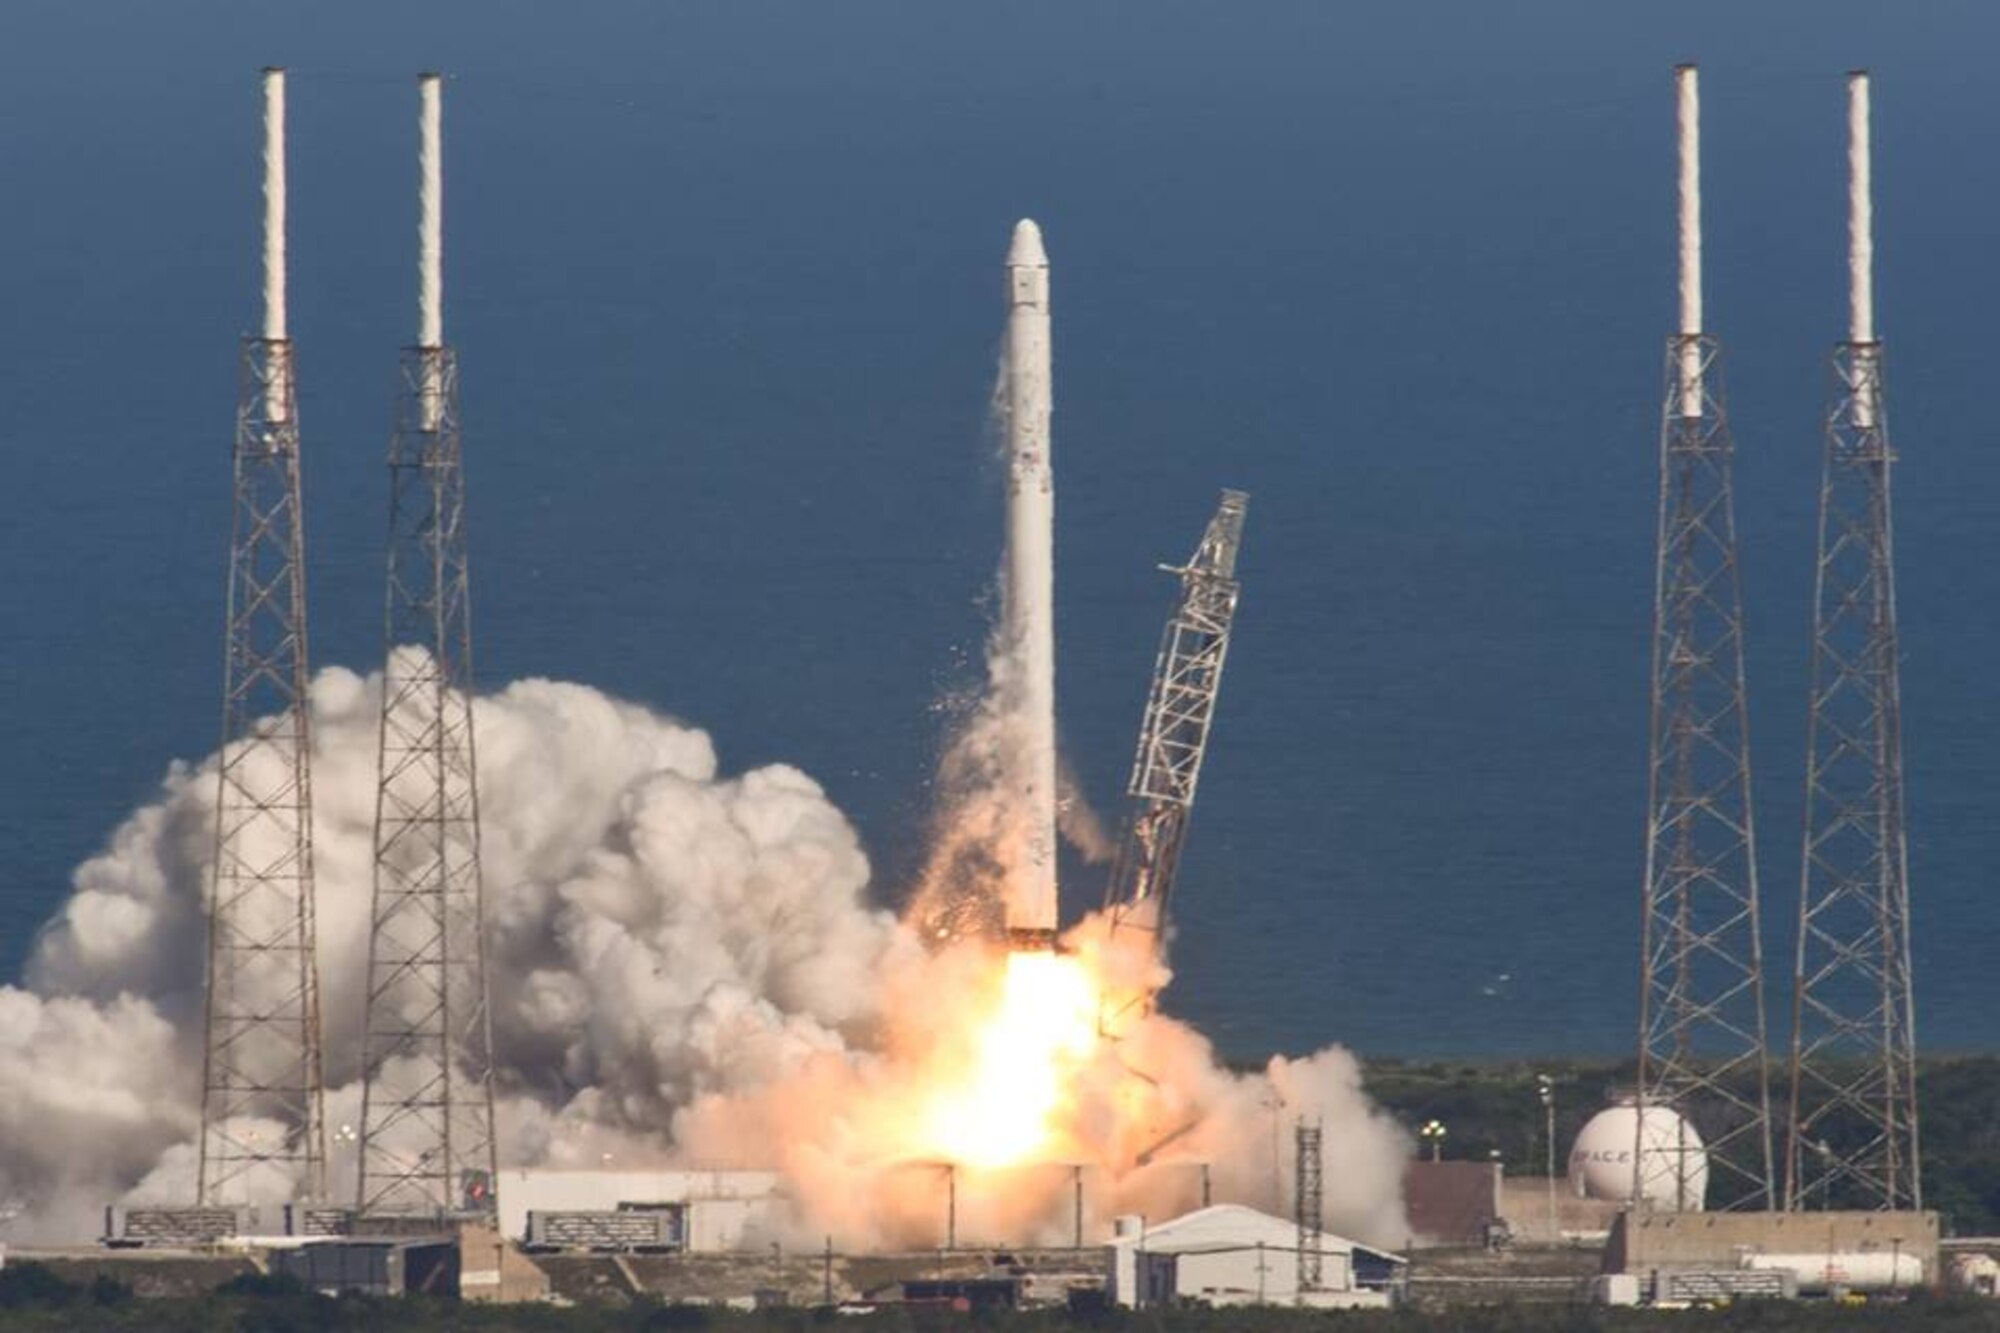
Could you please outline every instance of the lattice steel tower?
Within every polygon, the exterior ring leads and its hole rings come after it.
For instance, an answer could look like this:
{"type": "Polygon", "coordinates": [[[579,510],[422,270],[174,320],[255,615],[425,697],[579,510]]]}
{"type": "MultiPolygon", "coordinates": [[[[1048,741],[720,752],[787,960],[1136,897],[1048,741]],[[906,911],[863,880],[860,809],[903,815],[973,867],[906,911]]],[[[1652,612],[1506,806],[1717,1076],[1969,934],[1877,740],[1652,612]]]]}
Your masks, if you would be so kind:
{"type": "Polygon", "coordinates": [[[1130,928],[1165,934],[1166,914],[1209,736],[1240,589],[1234,574],[1249,497],[1243,491],[1223,490],[1217,510],[1185,567],[1161,566],[1162,571],[1180,575],[1181,591],[1163,634],[1128,785],[1130,808],[1104,902],[1115,929],[1130,928]]]}
{"type": "Polygon", "coordinates": [[[1668,1208],[1720,1207],[1770,1208],[1773,1203],[1767,1060],[1743,654],[1742,613],[1732,489],[1732,442],[1724,410],[1718,345],[1702,331],[1697,74],[1693,66],[1676,68],[1679,163],[1680,328],[1668,342],[1662,435],[1652,679],[1649,798],[1644,897],[1633,1194],[1668,1208]]]}
{"type": "Polygon", "coordinates": [[[262,336],[244,339],[242,385],[233,450],[234,512],[227,600],[224,693],[214,860],[210,885],[199,1204],[218,1205],[270,1201],[283,1192],[316,1199],[325,1193],[319,998],[316,974],[306,599],[293,346],[286,331],[284,71],[264,71],[264,322],[262,336]]]}
{"type": "Polygon", "coordinates": [[[1857,70],[1848,78],[1850,149],[1850,331],[1834,353],[1835,397],[1827,419],[1820,516],[1807,759],[1806,815],[1794,1001],[1785,1179],[1787,1207],[1920,1209],[1918,1128],[1891,504],[1891,450],[1873,316],[1868,75],[1857,70]]]}
{"type": "MultiPolygon", "coordinates": [[[[1164,960],[1170,925],[1167,911],[1209,737],[1240,589],[1234,573],[1249,496],[1243,492],[1224,489],[1217,509],[1186,566],[1160,568],[1180,576],[1181,588],[1162,636],[1128,786],[1128,813],[1106,890],[1105,907],[1111,936],[1139,931],[1152,948],[1146,964],[1164,960]]],[[[1163,971],[1156,974],[1110,979],[1102,1006],[1100,1028],[1110,1035],[1123,1014],[1149,1010],[1163,971]]]]}
{"type": "Polygon", "coordinates": [[[1297,1290],[1300,1297],[1323,1286],[1323,1124],[1317,1119],[1309,1122],[1301,1116],[1295,1127],[1295,1215],[1297,1239],[1297,1290]]]}
{"type": "Polygon", "coordinates": [[[367,1002],[358,1207],[361,1213],[491,1214],[495,1160],[473,711],[470,615],[455,355],[442,339],[441,80],[427,73],[420,80],[419,335],[402,357],[398,418],[390,453],[391,506],[374,895],[367,1002]]]}

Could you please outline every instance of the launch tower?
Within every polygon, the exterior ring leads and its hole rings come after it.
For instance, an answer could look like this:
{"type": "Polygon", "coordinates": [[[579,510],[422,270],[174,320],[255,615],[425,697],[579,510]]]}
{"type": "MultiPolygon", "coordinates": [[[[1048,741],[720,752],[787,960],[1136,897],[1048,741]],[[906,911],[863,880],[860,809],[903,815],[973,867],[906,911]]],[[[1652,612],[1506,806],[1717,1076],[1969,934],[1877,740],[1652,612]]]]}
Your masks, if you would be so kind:
{"type": "Polygon", "coordinates": [[[1836,391],[1827,419],[1820,513],[1807,756],[1806,816],[1794,1000],[1785,1185],[1786,1207],[1921,1209],[1914,1035],[1891,502],[1891,450],[1882,384],[1882,347],[1874,332],[1868,74],[1859,70],[1848,75],[1850,190],[1850,329],[1832,357],[1836,391]]]}
{"type": "Polygon", "coordinates": [[[478,798],[473,727],[470,607],[455,353],[443,340],[441,118],[439,76],[420,77],[419,322],[417,344],[402,353],[398,417],[390,452],[390,523],[374,889],[367,998],[358,1210],[369,1213],[490,1214],[495,1210],[491,1038],[486,986],[478,798]]]}
{"type": "Polygon", "coordinates": [[[1732,487],[1732,441],[1724,409],[1719,345],[1703,331],[1697,71],[1690,64],[1676,69],[1679,170],[1679,331],[1668,340],[1661,445],[1638,1061],[1632,1198],[1670,1199],[1677,1209],[1773,1207],[1767,1058],[1744,670],[1742,614],[1732,487]],[[1678,1146],[1646,1132],[1648,1105],[1676,1111],[1678,1146]]]}
{"type": "Polygon", "coordinates": [[[1167,910],[1208,741],[1241,588],[1234,574],[1249,499],[1245,492],[1224,489],[1217,509],[1187,565],[1160,569],[1180,577],[1181,589],[1162,637],[1127,790],[1130,808],[1104,901],[1113,933],[1130,928],[1153,933],[1163,951],[1168,927],[1167,910]]]}
{"type": "Polygon", "coordinates": [[[243,342],[242,381],[233,451],[233,524],[228,576],[222,730],[207,952],[203,1092],[197,1202],[206,1207],[266,1201],[284,1178],[295,1196],[320,1199],[325,1193],[319,998],[316,968],[306,602],[295,365],[287,327],[286,276],[285,73],[269,68],[263,74],[264,132],[263,329],[243,342]]]}

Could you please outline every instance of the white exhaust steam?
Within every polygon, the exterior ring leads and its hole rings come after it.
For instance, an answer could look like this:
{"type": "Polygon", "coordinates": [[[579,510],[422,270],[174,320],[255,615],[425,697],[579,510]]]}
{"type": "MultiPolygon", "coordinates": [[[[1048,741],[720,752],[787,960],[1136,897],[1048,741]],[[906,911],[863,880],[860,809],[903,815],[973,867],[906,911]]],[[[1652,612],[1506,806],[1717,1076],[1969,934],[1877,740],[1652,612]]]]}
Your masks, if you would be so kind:
{"type": "MultiPolygon", "coordinates": [[[[529,679],[476,702],[502,1164],[775,1166],[786,1174],[791,1205],[777,1241],[834,1235],[840,1247],[937,1242],[937,1170],[910,1160],[908,1113],[992,971],[975,945],[934,952],[869,898],[870,868],[853,829],[812,778],[784,764],[724,777],[706,733],[579,685],[529,679]]],[[[24,986],[0,991],[0,1198],[19,1201],[15,1239],[81,1240],[92,1236],[107,1201],[191,1201],[200,1079],[202,894],[211,855],[215,759],[170,769],[157,800],[131,815],[74,877],[73,893],[39,937],[24,986]]],[[[1287,1213],[1290,1117],[1325,1117],[1329,1229],[1386,1244],[1404,1238],[1398,1184],[1407,1141],[1361,1094],[1357,1064],[1337,1048],[1248,1077],[1224,1071],[1199,1033],[1157,1017],[1077,1071],[1065,1145],[1091,1172],[1093,1225],[1125,1210],[1161,1215],[1197,1202],[1194,1162],[1210,1163],[1215,1196],[1287,1213]],[[1140,1113],[1129,1112],[1132,1067],[1155,1085],[1140,1113]]],[[[325,669],[311,687],[319,921],[332,1179],[339,1199],[354,1190],[353,1146],[337,1130],[357,1114],[380,681],[325,669]]],[[[1068,1237],[1070,1172],[1027,1168],[962,1192],[961,1235],[1018,1241],[1068,1237]]],[[[1096,948],[1089,922],[1070,945],[1096,948]]]]}

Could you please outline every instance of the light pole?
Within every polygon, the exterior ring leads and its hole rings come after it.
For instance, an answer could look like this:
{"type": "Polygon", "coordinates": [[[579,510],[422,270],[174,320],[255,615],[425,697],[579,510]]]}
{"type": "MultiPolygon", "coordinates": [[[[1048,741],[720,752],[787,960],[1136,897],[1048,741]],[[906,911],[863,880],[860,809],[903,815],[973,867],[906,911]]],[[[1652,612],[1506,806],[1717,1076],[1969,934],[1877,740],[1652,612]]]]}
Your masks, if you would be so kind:
{"type": "Polygon", "coordinates": [[[1419,1135],[1429,1146],[1433,1163],[1441,1160],[1442,1144],[1448,1133],[1446,1126],[1440,1120],[1432,1119],[1420,1127],[1419,1135]]]}
{"type": "Polygon", "coordinates": [[[1537,1073],[1536,1078],[1538,1094],[1545,1113],[1547,1188],[1550,1239],[1552,1244],[1560,1240],[1555,1169],[1555,1110],[1554,1081],[1551,1076],[1537,1073]]]}

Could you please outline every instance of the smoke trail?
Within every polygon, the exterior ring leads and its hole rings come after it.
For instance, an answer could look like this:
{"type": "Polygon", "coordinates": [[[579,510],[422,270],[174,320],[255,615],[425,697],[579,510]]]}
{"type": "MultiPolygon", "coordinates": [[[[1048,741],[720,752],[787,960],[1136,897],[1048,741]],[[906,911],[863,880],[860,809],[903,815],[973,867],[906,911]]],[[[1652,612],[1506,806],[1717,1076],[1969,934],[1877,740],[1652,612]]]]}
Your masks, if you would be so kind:
{"type": "MultiPolygon", "coordinates": [[[[918,1133],[910,1118],[993,986],[992,958],[974,942],[935,951],[869,899],[869,867],[853,829],[811,778],[783,764],[725,776],[705,732],[578,685],[530,679],[477,702],[502,1164],[771,1166],[785,1170],[791,1202],[776,1238],[798,1242],[834,1231],[844,1244],[936,1242],[937,1168],[906,1160],[918,1133]]],[[[203,895],[213,848],[215,760],[171,766],[154,801],[132,814],[75,874],[72,894],[38,938],[24,985],[0,990],[0,1195],[25,1205],[14,1236],[51,1241],[89,1238],[105,1202],[191,1200],[199,1101],[203,895]]],[[[1362,1099],[1352,1060],[1336,1050],[1248,1077],[1223,1071],[1198,1033],[1159,1017],[1074,1071],[1074,1095],[1057,1128],[1066,1159],[1093,1164],[1093,1215],[1137,1207],[1156,1214],[1193,1200],[1189,1153],[1213,1161],[1217,1194],[1284,1210],[1264,1152],[1274,1118],[1316,1108],[1348,1162],[1328,1161],[1330,1227],[1386,1242],[1401,1239],[1395,1175],[1408,1146],[1362,1099]],[[1148,1141],[1179,1128],[1173,1148],[1138,1166],[1148,1141]]],[[[319,920],[330,1127],[356,1122],[381,681],[326,669],[311,686],[319,920]]],[[[1068,1216],[1066,1178],[1047,1172],[964,1181],[965,1235],[1058,1237],[1068,1216]]],[[[333,1134],[335,1191],[353,1191],[352,1145],[333,1134]]],[[[1071,942],[1081,955],[1099,949],[1086,926],[1071,942]]]]}

